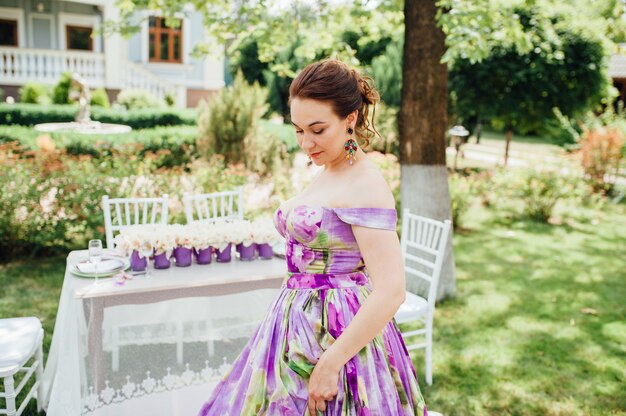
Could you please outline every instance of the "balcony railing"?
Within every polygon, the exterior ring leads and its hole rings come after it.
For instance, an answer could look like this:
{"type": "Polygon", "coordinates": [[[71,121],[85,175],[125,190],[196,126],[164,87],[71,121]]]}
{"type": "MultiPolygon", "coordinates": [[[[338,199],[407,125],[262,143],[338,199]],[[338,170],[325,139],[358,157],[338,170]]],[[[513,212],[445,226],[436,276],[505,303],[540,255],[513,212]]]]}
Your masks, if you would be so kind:
{"type": "MultiPolygon", "coordinates": [[[[5,47],[0,47],[0,84],[7,85],[22,85],[28,82],[34,81],[46,84],[56,84],[64,72],[78,73],[87,83],[91,88],[104,87],[120,87],[120,85],[112,86],[106,85],[105,68],[105,55],[100,53],[77,51],[67,51],[5,47]]],[[[120,60],[121,74],[120,84],[122,88],[144,89],[161,99],[169,92],[177,94],[176,87],[137,64],[126,60],[120,60]]]]}
{"type": "Polygon", "coordinates": [[[82,76],[92,88],[105,86],[105,66],[104,55],[100,53],[76,51],[67,51],[2,47],[0,51],[0,83],[7,85],[20,85],[33,81],[49,84],[56,84],[64,72],[76,72],[82,76]]]}

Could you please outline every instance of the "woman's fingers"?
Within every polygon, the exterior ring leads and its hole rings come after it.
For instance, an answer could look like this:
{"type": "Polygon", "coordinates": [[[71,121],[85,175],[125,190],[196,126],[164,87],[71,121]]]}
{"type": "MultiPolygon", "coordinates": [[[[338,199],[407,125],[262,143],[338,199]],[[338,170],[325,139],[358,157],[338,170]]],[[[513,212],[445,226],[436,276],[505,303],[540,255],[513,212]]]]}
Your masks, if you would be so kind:
{"type": "Polygon", "coordinates": [[[316,406],[316,408],[318,411],[325,412],[326,408],[326,402],[323,400],[318,400],[316,406]]]}
{"type": "Polygon", "coordinates": [[[325,412],[326,408],[326,401],[323,399],[317,399],[309,398],[308,405],[310,415],[317,415],[317,412],[325,412]]]}

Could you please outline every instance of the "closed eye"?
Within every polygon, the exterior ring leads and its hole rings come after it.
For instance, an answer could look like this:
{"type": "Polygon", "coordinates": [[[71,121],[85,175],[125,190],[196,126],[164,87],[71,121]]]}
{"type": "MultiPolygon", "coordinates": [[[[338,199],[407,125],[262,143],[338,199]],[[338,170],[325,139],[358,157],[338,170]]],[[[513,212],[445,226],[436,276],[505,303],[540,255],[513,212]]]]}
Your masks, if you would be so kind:
{"type": "Polygon", "coordinates": [[[323,133],[324,131],[324,129],[317,131],[313,131],[314,134],[318,135],[323,133]]]}

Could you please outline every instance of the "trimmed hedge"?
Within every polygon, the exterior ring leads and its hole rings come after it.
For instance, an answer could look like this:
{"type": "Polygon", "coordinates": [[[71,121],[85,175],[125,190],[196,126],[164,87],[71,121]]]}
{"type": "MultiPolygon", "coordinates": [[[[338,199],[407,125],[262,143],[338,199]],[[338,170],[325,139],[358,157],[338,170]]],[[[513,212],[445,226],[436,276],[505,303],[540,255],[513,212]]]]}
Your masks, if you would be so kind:
{"type": "MultiPolygon", "coordinates": [[[[100,108],[91,106],[91,119],[105,123],[115,123],[128,125],[134,129],[142,129],[160,126],[196,125],[196,111],[192,109],[175,109],[169,108],[137,110],[129,110],[100,108]]],[[[77,105],[43,105],[18,103],[20,104],[0,104],[0,124],[30,126],[40,123],[59,122],[70,122],[74,120],[77,110],[77,105]]]]}

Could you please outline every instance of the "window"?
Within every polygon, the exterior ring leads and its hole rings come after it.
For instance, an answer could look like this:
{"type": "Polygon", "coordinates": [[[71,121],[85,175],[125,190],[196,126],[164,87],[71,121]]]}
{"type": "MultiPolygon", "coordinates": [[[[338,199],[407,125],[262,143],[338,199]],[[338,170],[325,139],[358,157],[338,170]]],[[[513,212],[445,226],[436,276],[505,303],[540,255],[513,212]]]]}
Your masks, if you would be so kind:
{"type": "Polygon", "coordinates": [[[93,51],[92,28],[90,27],[74,26],[68,25],[66,27],[66,39],[67,49],[83,50],[93,51]]]}
{"type": "Polygon", "coordinates": [[[0,19],[0,46],[18,46],[17,20],[12,20],[0,19]]]}
{"type": "Polygon", "coordinates": [[[149,60],[152,62],[167,62],[182,63],[182,22],[175,28],[167,26],[164,18],[154,16],[149,18],[149,60]]]}

